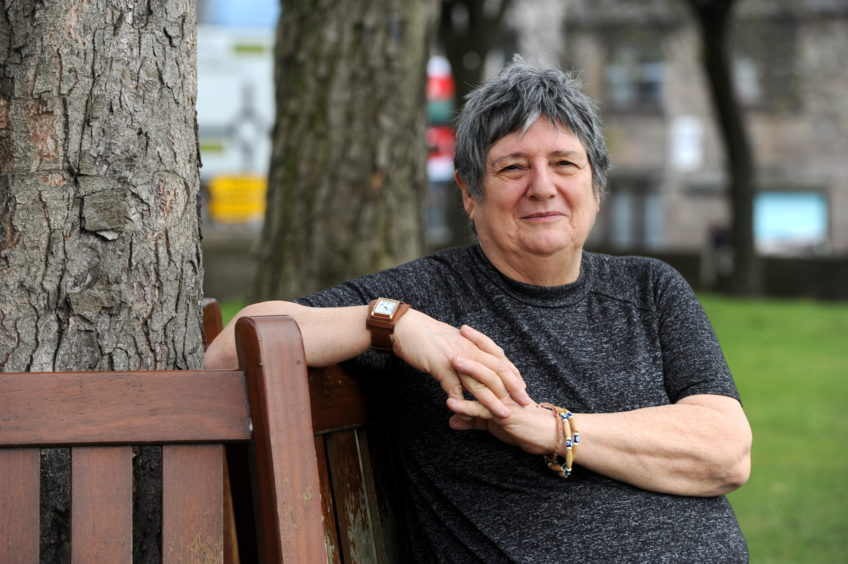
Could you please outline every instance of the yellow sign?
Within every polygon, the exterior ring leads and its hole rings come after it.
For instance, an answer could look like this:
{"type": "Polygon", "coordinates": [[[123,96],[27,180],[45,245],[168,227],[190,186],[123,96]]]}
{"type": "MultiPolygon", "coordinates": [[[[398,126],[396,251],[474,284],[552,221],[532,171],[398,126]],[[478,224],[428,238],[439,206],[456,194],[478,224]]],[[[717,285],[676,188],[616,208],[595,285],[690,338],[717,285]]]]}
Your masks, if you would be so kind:
{"type": "Polygon", "coordinates": [[[209,208],[210,215],[214,220],[226,223],[239,223],[260,222],[264,218],[267,186],[267,178],[260,176],[243,175],[245,176],[218,176],[213,178],[208,187],[210,197],[209,208]]]}

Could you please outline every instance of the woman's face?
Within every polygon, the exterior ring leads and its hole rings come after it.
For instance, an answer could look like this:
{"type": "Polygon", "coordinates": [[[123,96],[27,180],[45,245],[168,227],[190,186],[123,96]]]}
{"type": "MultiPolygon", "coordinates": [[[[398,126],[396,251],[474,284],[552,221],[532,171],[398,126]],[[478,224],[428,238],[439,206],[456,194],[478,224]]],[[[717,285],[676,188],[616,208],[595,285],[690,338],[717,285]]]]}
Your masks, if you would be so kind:
{"type": "Polygon", "coordinates": [[[508,135],[495,142],[488,152],[483,187],[485,197],[478,201],[471,197],[460,178],[465,209],[474,223],[483,249],[496,266],[506,265],[518,269],[536,257],[560,257],[577,260],[594,222],[599,206],[599,200],[593,191],[591,168],[587,154],[580,140],[564,126],[556,126],[544,116],[536,121],[524,134],[517,132],[508,135]]]}

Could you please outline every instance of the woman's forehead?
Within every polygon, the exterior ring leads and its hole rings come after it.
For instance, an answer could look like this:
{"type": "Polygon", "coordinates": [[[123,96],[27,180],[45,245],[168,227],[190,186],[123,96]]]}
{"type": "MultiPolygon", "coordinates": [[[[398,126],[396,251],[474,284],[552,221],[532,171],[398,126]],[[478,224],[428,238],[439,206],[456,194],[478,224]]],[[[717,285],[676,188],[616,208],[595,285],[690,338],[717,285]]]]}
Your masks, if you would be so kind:
{"type": "Polygon", "coordinates": [[[552,155],[573,156],[586,156],[586,151],[581,140],[564,124],[553,122],[546,118],[541,118],[531,124],[529,128],[515,131],[500,138],[491,145],[487,153],[487,161],[499,160],[508,157],[516,157],[527,156],[531,153],[543,152],[552,155]]]}

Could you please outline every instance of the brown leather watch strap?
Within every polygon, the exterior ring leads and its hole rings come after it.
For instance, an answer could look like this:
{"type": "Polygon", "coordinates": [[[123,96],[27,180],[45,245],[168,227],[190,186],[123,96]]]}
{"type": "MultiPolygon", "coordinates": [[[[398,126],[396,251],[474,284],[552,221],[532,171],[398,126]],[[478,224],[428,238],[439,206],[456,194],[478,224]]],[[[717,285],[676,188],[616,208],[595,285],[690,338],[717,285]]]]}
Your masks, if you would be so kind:
{"type": "Polygon", "coordinates": [[[377,298],[370,303],[369,313],[366,322],[366,326],[371,332],[372,349],[383,352],[392,352],[392,340],[391,336],[394,330],[395,324],[399,318],[409,310],[410,306],[402,301],[385,298],[377,298]]]}

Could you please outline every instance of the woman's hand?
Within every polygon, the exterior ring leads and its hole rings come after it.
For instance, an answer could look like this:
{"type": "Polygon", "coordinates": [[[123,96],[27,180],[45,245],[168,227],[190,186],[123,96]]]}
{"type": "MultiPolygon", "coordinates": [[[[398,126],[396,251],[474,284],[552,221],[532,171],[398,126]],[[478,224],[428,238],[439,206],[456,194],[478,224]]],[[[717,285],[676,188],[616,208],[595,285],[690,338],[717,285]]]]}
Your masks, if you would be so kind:
{"type": "Polygon", "coordinates": [[[508,416],[512,411],[504,401],[511,398],[510,404],[528,405],[533,403],[527,394],[525,384],[518,370],[505,355],[503,350],[484,334],[465,326],[460,330],[411,308],[396,324],[394,332],[394,353],[415,368],[432,375],[450,398],[462,400],[464,388],[480,401],[485,401],[489,409],[501,416],[508,416]],[[452,364],[455,358],[468,359],[486,368],[485,374],[475,376],[458,373],[452,364]]]}
{"type": "MultiPolygon", "coordinates": [[[[450,397],[446,404],[454,413],[449,422],[451,427],[456,430],[486,430],[503,442],[516,446],[531,454],[546,454],[555,452],[558,440],[556,420],[551,413],[534,402],[522,405],[507,398],[500,400],[508,409],[506,416],[494,411],[497,406],[488,396],[476,396],[479,401],[472,401],[461,398],[450,397]]],[[[490,368],[480,363],[461,357],[455,357],[452,363],[456,371],[464,378],[476,381],[490,381],[495,377],[490,368]]]]}

